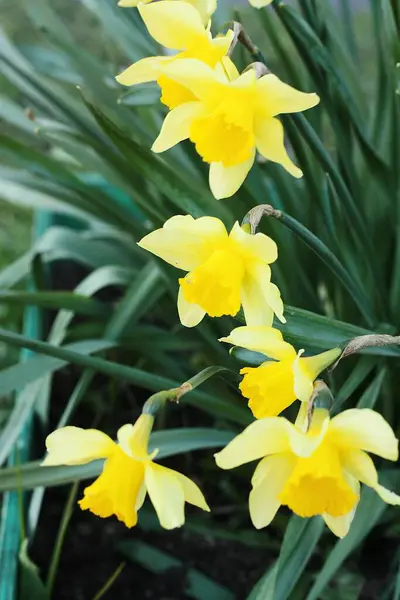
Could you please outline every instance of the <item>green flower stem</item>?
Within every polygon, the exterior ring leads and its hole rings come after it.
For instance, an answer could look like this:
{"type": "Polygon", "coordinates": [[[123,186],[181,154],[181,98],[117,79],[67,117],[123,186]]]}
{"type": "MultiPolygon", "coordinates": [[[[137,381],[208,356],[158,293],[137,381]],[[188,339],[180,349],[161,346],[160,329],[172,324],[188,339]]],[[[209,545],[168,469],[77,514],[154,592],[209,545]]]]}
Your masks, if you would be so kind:
{"type": "Polygon", "coordinates": [[[164,407],[167,402],[174,402],[179,403],[180,398],[185,394],[191,391],[216,374],[222,371],[230,372],[229,370],[223,367],[217,366],[212,366],[205,369],[177,387],[158,392],[149,397],[143,406],[142,414],[148,414],[154,416],[158,411],[164,407]]]}
{"type": "Polygon", "coordinates": [[[52,555],[47,579],[46,584],[46,588],[49,598],[51,597],[61,553],[64,540],[69,523],[72,515],[77,494],[78,493],[79,481],[76,481],[71,487],[63,513],[54,548],[52,555]]]}
{"type": "Polygon", "coordinates": [[[106,582],[96,594],[93,598],[93,600],[100,600],[106,593],[108,591],[119,576],[125,567],[127,562],[123,561],[119,565],[115,570],[113,573],[106,582]]]}
{"type": "Polygon", "coordinates": [[[286,227],[292,231],[322,260],[341,282],[355,302],[370,327],[374,326],[375,321],[369,299],[365,294],[359,283],[352,278],[342,264],[329,248],[316,236],[307,228],[291,216],[282,211],[274,209],[271,205],[260,205],[248,212],[244,219],[244,223],[250,223],[253,234],[261,218],[265,215],[276,219],[283,223],[286,227]]]}

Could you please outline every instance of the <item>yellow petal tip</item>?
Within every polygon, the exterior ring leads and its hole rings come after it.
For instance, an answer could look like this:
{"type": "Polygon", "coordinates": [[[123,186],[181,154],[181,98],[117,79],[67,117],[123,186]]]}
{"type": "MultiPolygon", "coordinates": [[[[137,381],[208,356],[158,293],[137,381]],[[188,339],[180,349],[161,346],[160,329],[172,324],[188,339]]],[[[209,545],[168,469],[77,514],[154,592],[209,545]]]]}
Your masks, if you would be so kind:
{"type": "Polygon", "coordinates": [[[137,2],[130,0],[119,0],[117,4],[117,6],[124,8],[135,7],[137,6],[137,2]]]}

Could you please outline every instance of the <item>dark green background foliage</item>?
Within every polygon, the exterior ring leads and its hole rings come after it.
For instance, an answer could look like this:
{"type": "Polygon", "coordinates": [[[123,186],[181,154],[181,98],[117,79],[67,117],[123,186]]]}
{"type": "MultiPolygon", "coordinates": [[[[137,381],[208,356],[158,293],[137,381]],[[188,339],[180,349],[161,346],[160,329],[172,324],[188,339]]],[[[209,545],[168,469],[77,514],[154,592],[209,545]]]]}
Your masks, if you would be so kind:
{"type": "MultiPolygon", "coordinates": [[[[147,34],[136,11],[117,8],[114,0],[72,2],[41,0],[9,0],[1,5],[6,32],[0,36],[1,125],[0,210],[0,392],[2,416],[0,490],[37,488],[30,500],[30,520],[19,519],[20,535],[34,542],[39,513],[49,509],[49,502],[37,486],[52,486],[95,476],[101,466],[41,469],[35,461],[22,466],[5,466],[15,444],[36,414],[33,457],[42,457],[45,433],[59,422],[100,426],[114,434],[119,425],[133,419],[148,393],[178,385],[211,364],[228,368],[182,399],[181,409],[168,409],[159,420],[154,441],[166,457],[183,453],[182,471],[196,473],[220,512],[234,506],[221,523],[211,515],[190,516],[185,530],[243,543],[268,548],[264,575],[250,593],[249,600],[368,598],[368,552],[395,548],[399,537],[398,513],[369,491],[365,491],[348,537],[337,542],[318,519],[305,520],[282,513],[265,533],[251,531],[246,506],[250,469],[224,474],[213,465],[212,452],[250,421],[250,413],[236,389],[238,369],[245,363],[258,364],[259,356],[238,350],[231,355],[217,340],[238,323],[231,318],[209,319],[191,331],[180,326],[176,310],[177,272],[139,249],[135,242],[174,214],[215,215],[229,227],[256,204],[268,203],[285,212],[284,221],[262,220],[261,229],[277,241],[280,255],[272,273],[287,305],[287,324],[282,328],[287,340],[309,352],[327,349],[365,332],[397,333],[400,328],[400,235],[399,0],[371,0],[353,14],[346,2],[299,0],[297,8],[276,1],[267,9],[220,7],[215,20],[215,30],[231,18],[239,20],[259,48],[269,68],[287,82],[304,91],[318,91],[322,104],[306,114],[283,117],[288,143],[305,177],[297,182],[275,164],[257,163],[241,190],[230,200],[217,202],[209,192],[206,168],[188,142],[160,156],[149,151],[165,114],[154,85],[122,89],[113,77],[131,62],[161,51],[147,34]],[[34,306],[43,323],[42,342],[35,342],[29,332],[20,335],[22,310],[34,306]],[[30,214],[51,215],[51,226],[31,241],[30,214]],[[61,369],[69,381],[62,393],[52,386],[55,373],[61,369]],[[17,347],[35,351],[17,363],[17,347]]],[[[338,406],[375,407],[399,433],[398,374],[399,348],[377,348],[343,361],[329,380],[338,406]]],[[[47,587],[42,585],[23,545],[20,555],[21,597],[33,588],[37,598],[46,598],[51,590],[76,490],[72,487],[49,568],[47,587]]],[[[135,533],[118,550],[125,557],[160,574],[182,565],[176,559],[138,539],[135,533]]],[[[241,597],[204,574],[191,561],[185,587],[187,597],[216,599],[241,597]]],[[[400,599],[399,554],[389,552],[378,593],[381,599],[400,599]]],[[[255,59],[238,46],[233,59],[243,68],[255,59]]],[[[400,485],[398,468],[380,471],[394,489],[400,485]]],[[[0,543],[0,560],[9,557],[4,528],[0,543]]],[[[0,584],[0,600],[10,599],[4,582],[0,584]]],[[[144,517],[139,530],[150,526],[144,517]]]]}

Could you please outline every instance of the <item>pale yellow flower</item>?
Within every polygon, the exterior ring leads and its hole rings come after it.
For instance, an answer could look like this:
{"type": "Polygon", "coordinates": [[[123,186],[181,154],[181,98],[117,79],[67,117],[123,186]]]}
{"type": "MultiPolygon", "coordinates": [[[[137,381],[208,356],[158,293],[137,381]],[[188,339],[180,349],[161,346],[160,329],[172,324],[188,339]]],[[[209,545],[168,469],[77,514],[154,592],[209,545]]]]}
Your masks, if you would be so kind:
{"type": "Polygon", "coordinates": [[[178,311],[182,324],[188,327],[192,327],[198,324],[206,314],[215,317],[226,315],[236,315],[242,304],[247,323],[253,324],[263,323],[271,326],[274,312],[284,323],[283,306],[278,288],[270,282],[271,273],[269,265],[277,259],[277,248],[275,242],[267,236],[261,233],[254,235],[247,233],[236,223],[229,234],[224,225],[219,219],[211,217],[201,217],[197,219],[187,215],[172,217],[159,229],[145,236],[138,245],[178,268],[190,272],[183,278],[179,279],[178,311]]]}
{"type": "Polygon", "coordinates": [[[324,409],[315,409],[310,428],[308,432],[281,417],[272,417],[255,421],[215,456],[218,467],[229,469],[257,459],[262,459],[257,466],[252,479],[253,488],[249,497],[250,516],[255,527],[259,529],[270,524],[281,505],[285,505],[302,517],[321,515],[332,532],[339,537],[343,537],[348,533],[359,499],[359,481],[373,488],[386,503],[400,505],[400,497],[379,484],[376,469],[367,452],[371,452],[389,460],[396,461],[398,457],[398,442],[392,429],[379,413],[368,409],[351,409],[343,412],[330,420],[328,412],[324,409]]]}
{"type": "Polygon", "coordinates": [[[118,444],[105,434],[100,431],[92,429],[85,430],[80,428],[69,426],[56,430],[47,437],[46,442],[48,453],[42,466],[85,464],[98,459],[105,459],[103,471],[96,481],[84,490],[84,497],[78,502],[83,510],[88,509],[97,516],[105,518],[114,515],[128,527],[136,526],[138,510],[142,507],[147,492],[156,511],[162,527],[172,529],[184,525],[184,506],[185,501],[209,512],[209,508],[200,490],[194,482],[182,474],[153,462],[158,451],[148,454],[148,441],[154,419],[151,415],[145,414],[140,416],[135,425],[127,424],[118,430],[118,444]]]}
{"type": "Polygon", "coordinates": [[[291,160],[285,148],[283,126],[275,115],[303,111],[316,105],[320,98],[314,93],[303,93],[284,83],[271,73],[257,78],[255,69],[248,69],[240,75],[228,57],[222,61],[223,67],[213,69],[199,60],[188,58],[183,59],[165,65],[163,72],[165,76],[184,86],[196,97],[196,101],[184,103],[173,110],[166,116],[161,131],[152,148],[154,152],[162,152],[188,138],[195,144],[197,152],[210,166],[209,182],[212,193],[218,199],[232,196],[241,186],[254,162],[256,150],[266,159],[281,164],[293,177],[302,177],[302,172],[291,160]]]}
{"type": "MultiPolygon", "coordinates": [[[[215,11],[217,7],[217,0],[183,0],[187,3],[193,6],[199,13],[204,24],[207,25],[211,16],[215,11]]],[[[147,4],[153,1],[151,0],[119,0],[118,6],[126,8],[127,7],[138,7],[139,4],[147,4]]]]}
{"type": "Polygon", "coordinates": [[[317,355],[302,358],[303,349],[297,353],[292,345],[284,341],[280,331],[271,327],[259,326],[243,326],[233,330],[229,336],[219,340],[254,351],[262,353],[272,360],[268,360],[257,367],[246,367],[241,369],[240,373],[244,375],[239,387],[243,396],[249,399],[249,406],[256,418],[262,418],[277,415],[290,405],[297,399],[303,402],[307,402],[312,394],[314,381],[320,373],[335,361],[341,354],[341,348],[335,348],[317,355]]]}
{"type": "Polygon", "coordinates": [[[179,51],[175,56],[158,56],[145,58],[133,64],[115,78],[121,84],[127,86],[153,81],[157,81],[162,91],[161,101],[172,109],[186,102],[193,101],[195,97],[189,89],[163,74],[164,67],[168,64],[172,64],[184,58],[195,58],[214,68],[226,54],[233,38],[233,32],[229,31],[223,36],[213,38],[209,30],[205,27],[197,10],[189,3],[178,0],[162,0],[152,4],[139,4],[138,9],[145,24],[151,36],[159,43],[167,48],[179,51]]]}
{"type": "MultiPolygon", "coordinates": [[[[272,0],[249,0],[250,5],[254,7],[259,9],[260,8],[267,6],[272,3],[272,0]]],[[[121,0],[123,1],[125,0],[121,0]]]]}

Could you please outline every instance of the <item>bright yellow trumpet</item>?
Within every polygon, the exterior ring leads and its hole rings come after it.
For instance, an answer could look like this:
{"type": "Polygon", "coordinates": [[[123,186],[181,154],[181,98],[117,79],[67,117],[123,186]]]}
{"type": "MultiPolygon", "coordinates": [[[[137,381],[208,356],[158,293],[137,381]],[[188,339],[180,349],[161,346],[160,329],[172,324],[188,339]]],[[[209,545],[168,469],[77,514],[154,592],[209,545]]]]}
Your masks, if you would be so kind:
{"type": "Polygon", "coordinates": [[[341,354],[340,348],[336,348],[311,357],[301,358],[303,350],[297,353],[292,345],[284,341],[280,331],[271,327],[257,326],[243,326],[233,330],[229,336],[219,339],[225,342],[264,354],[272,360],[268,360],[257,367],[245,367],[239,372],[245,376],[239,386],[244,397],[249,398],[249,406],[256,418],[262,418],[278,415],[297,399],[303,402],[307,402],[312,394],[314,381],[320,373],[336,360],[341,354]]]}

